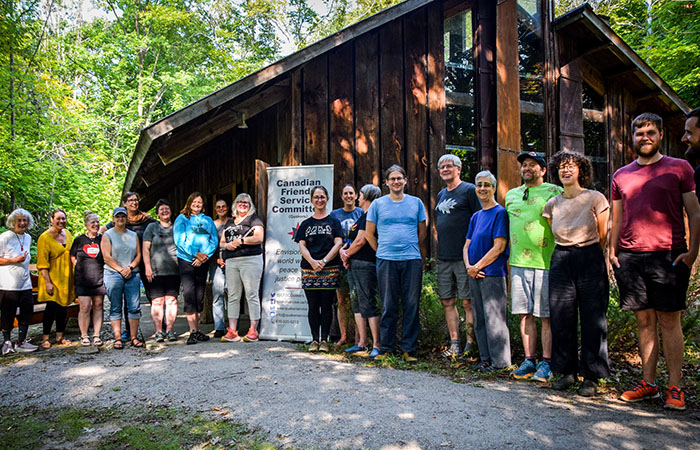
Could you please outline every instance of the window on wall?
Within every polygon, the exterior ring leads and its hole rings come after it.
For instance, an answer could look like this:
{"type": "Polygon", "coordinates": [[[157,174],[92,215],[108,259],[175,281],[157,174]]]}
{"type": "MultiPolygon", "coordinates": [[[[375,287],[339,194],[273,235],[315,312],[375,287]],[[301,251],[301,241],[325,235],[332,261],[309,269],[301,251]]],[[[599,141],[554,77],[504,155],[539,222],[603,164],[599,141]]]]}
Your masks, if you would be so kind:
{"type": "Polygon", "coordinates": [[[518,0],[518,36],[519,64],[521,120],[521,142],[523,151],[545,152],[544,80],[544,48],[542,36],[542,13],[540,0],[518,0]]]}
{"type": "Polygon", "coordinates": [[[447,18],[444,23],[444,44],[446,107],[446,152],[457,155],[462,161],[462,178],[472,181],[478,170],[478,160],[476,152],[474,94],[474,60],[472,22],[471,10],[467,10],[447,18]]]}
{"type": "Polygon", "coordinates": [[[609,190],[609,180],[604,112],[605,98],[586,83],[584,81],[582,89],[583,121],[584,137],[584,154],[591,159],[594,171],[594,176],[592,184],[589,188],[597,190],[607,195],[609,190]]]}

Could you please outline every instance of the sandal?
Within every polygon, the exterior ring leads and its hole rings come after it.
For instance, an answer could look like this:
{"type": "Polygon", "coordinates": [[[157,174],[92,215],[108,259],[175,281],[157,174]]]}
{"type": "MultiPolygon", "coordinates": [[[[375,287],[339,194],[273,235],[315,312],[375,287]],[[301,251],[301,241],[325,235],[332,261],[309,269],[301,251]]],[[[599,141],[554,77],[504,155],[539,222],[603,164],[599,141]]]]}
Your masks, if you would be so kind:
{"type": "Polygon", "coordinates": [[[141,341],[137,338],[132,338],[131,342],[131,346],[133,347],[140,348],[144,347],[144,345],[142,341],[141,341]]]}
{"type": "Polygon", "coordinates": [[[71,343],[71,341],[63,337],[59,340],[60,339],[56,339],[55,344],[58,345],[70,345],[71,343]]]}
{"type": "Polygon", "coordinates": [[[81,336],[80,341],[82,346],[86,347],[91,346],[91,342],[89,337],[86,334],[85,336],[81,336]]]}
{"type": "Polygon", "coordinates": [[[96,346],[101,346],[103,345],[103,341],[101,340],[99,336],[93,336],[93,345],[96,346]]]}
{"type": "Polygon", "coordinates": [[[51,348],[51,344],[50,341],[46,340],[47,341],[42,341],[42,344],[41,342],[40,346],[42,349],[47,349],[51,348]]]}
{"type": "Polygon", "coordinates": [[[122,340],[120,339],[115,339],[113,344],[113,348],[115,349],[119,349],[120,350],[124,348],[124,345],[122,340]]]}

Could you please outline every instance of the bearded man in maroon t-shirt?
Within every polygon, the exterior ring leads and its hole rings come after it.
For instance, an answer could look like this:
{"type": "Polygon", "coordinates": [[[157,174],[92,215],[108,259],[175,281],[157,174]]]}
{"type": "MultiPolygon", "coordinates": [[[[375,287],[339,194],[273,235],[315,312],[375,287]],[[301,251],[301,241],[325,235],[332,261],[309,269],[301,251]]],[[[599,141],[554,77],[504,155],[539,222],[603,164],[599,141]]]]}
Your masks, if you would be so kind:
{"type": "Polygon", "coordinates": [[[642,362],[643,378],[633,389],[622,394],[621,399],[630,403],[660,396],[655,376],[659,352],[658,322],[661,329],[664,353],[669,379],[664,408],[685,410],[684,396],[680,388],[684,344],[681,322],[681,313],[686,307],[686,296],[691,268],[697,256],[700,239],[700,208],[696,195],[692,168],[687,161],[662,155],[660,151],[663,135],[662,117],[645,112],[632,121],[633,148],[638,157],[635,161],[619,169],[613,176],[611,192],[613,217],[610,235],[609,256],[620,291],[621,308],[634,312],[638,327],[640,354],[642,362]],[[687,214],[690,233],[690,251],[686,244],[683,208],[687,214]]]}

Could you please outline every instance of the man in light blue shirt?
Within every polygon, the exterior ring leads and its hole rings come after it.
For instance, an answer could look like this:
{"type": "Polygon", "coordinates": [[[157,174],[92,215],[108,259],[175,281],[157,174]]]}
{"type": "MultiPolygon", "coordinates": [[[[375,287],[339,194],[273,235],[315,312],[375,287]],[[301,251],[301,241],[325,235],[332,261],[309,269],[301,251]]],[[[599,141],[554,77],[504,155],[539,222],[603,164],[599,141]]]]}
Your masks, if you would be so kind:
{"type": "Polygon", "coordinates": [[[422,262],[419,244],[427,236],[427,215],[422,201],[418,198],[404,193],[404,188],[407,182],[405,170],[396,164],[386,170],[385,184],[390,188],[390,194],[373,201],[367,213],[366,238],[369,244],[376,250],[378,287],[383,306],[380,325],[381,353],[378,358],[396,351],[396,330],[400,298],[402,302],[403,314],[401,348],[405,360],[409,362],[417,361],[416,357],[419,328],[419,303],[422,284],[422,262]]]}

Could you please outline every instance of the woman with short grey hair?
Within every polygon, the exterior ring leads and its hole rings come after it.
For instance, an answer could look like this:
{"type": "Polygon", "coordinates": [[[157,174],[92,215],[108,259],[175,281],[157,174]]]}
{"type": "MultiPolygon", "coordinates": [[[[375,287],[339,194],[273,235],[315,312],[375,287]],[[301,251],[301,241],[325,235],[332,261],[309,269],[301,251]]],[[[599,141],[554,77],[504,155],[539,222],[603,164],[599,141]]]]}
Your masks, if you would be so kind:
{"type": "Polygon", "coordinates": [[[259,285],[263,270],[262,243],[264,239],[264,228],[263,223],[257,213],[251,197],[244,192],[236,196],[233,205],[234,210],[233,217],[224,225],[219,244],[222,251],[222,258],[225,262],[226,283],[228,290],[228,318],[229,326],[225,335],[221,337],[222,342],[253,342],[258,340],[258,334],[257,329],[260,317],[259,285]],[[245,292],[250,320],[249,331],[244,336],[240,337],[237,330],[240,311],[240,303],[244,288],[245,292]]]}
{"type": "Polygon", "coordinates": [[[0,323],[3,335],[2,355],[16,352],[31,352],[37,350],[37,346],[30,343],[26,338],[33,311],[32,286],[29,272],[31,237],[27,232],[34,224],[33,216],[26,210],[19,208],[10,213],[6,222],[8,230],[0,234],[0,323]],[[19,330],[17,345],[12,344],[11,333],[16,315],[18,320],[19,330]]]}
{"type": "Polygon", "coordinates": [[[470,280],[470,288],[474,313],[475,331],[481,362],[476,368],[482,371],[491,371],[511,365],[510,343],[507,322],[507,295],[506,284],[508,253],[508,218],[506,210],[495,201],[497,179],[490,171],[481,171],[475,177],[476,192],[482,206],[481,210],[474,213],[471,219],[463,252],[464,260],[470,280]]]}
{"type": "Polygon", "coordinates": [[[377,293],[376,258],[375,252],[367,242],[365,235],[367,211],[371,203],[381,196],[381,189],[372,183],[361,187],[358,203],[363,212],[359,219],[350,227],[348,236],[352,244],[341,249],[340,254],[343,264],[348,270],[348,277],[351,291],[355,292],[351,302],[359,337],[355,345],[345,351],[349,354],[368,351],[367,326],[368,322],[372,334],[373,342],[373,348],[369,355],[372,359],[380,353],[380,312],[376,301],[377,293]]]}

